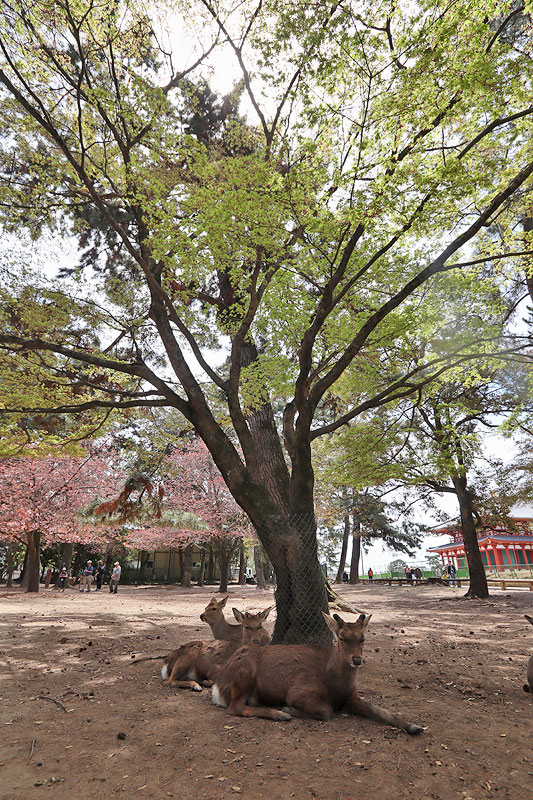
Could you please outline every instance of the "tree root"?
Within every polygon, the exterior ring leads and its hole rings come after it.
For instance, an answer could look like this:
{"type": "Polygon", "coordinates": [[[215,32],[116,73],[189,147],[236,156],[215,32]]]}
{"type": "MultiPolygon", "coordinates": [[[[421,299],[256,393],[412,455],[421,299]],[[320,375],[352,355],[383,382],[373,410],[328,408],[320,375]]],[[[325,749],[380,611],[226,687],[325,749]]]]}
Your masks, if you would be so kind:
{"type": "Polygon", "coordinates": [[[348,613],[359,614],[366,613],[361,610],[356,608],[351,604],[341,599],[337,593],[332,588],[327,578],[325,578],[325,583],[328,602],[331,608],[337,609],[348,613]]]}

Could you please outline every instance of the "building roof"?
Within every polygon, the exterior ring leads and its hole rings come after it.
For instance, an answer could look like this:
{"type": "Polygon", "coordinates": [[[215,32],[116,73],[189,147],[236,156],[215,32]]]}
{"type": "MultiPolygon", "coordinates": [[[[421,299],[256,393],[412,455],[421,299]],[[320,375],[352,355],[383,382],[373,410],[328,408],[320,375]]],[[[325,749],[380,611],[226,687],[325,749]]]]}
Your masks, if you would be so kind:
{"type": "MultiPolygon", "coordinates": [[[[523,534],[519,535],[511,534],[500,534],[489,532],[478,538],[478,544],[495,543],[503,543],[510,544],[514,543],[523,544],[533,544],[533,534],[523,534]]],[[[428,548],[428,552],[437,552],[464,547],[463,539],[458,541],[453,541],[434,547],[428,548]]]]}
{"type": "MultiPolygon", "coordinates": [[[[460,519],[458,517],[457,522],[450,523],[450,521],[446,522],[441,525],[431,529],[431,533],[434,535],[455,535],[461,531],[460,519]]],[[[524,516],[512,516],[510,518],[517,527],[529,529],[533,527],[533,518],[524,516]]],[[[496,532],[504,528],[502,525],[495,525],[494,528],[487,528],[487,530],[496,532]]]]}

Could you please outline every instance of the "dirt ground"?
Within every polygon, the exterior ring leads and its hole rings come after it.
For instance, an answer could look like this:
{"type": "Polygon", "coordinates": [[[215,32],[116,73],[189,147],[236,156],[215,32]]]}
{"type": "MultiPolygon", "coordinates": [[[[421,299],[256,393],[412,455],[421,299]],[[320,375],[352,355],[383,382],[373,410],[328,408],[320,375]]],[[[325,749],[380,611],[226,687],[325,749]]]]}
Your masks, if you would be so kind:
{"type": "MultiPolygon", "coordinates": [[[[159,660],[132,664],[132,657],[163,652],[192,638],[209,638],[210,630],[197,619],[212,593],[207,589],[147,588],[120,587],[119,594],[42,591],[38,596],[0,590],[0,797],[4,800],[27,800],[68,797],[83,800],[93,797],[222,800],[237,797],[259,799],[394,800],[405,798],[530,800],[533,796],[533,697],[523,691],[527,659],[533,651],[533,630],[522,615],[533,610],[533,592],[495,592],[488,602],[465,601],[462,590],[442,587],[341,587],[343,597],[373,616],[366,637],[364,665],[358,670],[361,694],[427,728],[418,738],[362,718],[339,716],[328,722],[298,719],[286,723],[232,717],[211,704],[209,689],[199,694],[162,686],[159,660]]],[[[231,586],[229,604],[244,610],[260,610],[273,602],[272,593],[231,586]]]]}

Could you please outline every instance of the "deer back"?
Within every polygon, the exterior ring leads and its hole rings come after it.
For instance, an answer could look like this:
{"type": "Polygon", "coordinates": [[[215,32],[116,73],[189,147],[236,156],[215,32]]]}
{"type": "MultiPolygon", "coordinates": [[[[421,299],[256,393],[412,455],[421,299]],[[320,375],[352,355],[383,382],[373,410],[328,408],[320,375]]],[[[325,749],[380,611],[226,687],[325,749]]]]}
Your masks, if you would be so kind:
{"type": "Polygon", "coordinates": [[[199,650],[195,660],[195,669],[197,676],[197,680],[211,680],[217,673],[220,668],[241,645],[239,642],[223,640],[207,643],[199,650]]]}
{"type": "Polygon", "coordinates": [[[211,679],[232,654],[244,645],[251,643],[255,646],[259,646],[264,643],[264,634],[271,640],[262,627],[272,608],[271,606],[262,612],[255,613],[251,612],[241,612],[235,608],[231,609],[239,624],[241,635],[240,641],[216,641],[205,644],[199,653],[196,662],[196,668],[198,675],[211,679]]]}
{"type": "Polygon", "coordinates": [[[264,612],[254,613],[247,612],[243,613],[233,608],[234,615],[243,623],[239,627],[241,631],[241,641],[219,640],[208,642],[200,640],[194,640],[183,645],[170,653],[165,660],[161,673],[164,680],[172,675],[175,665],[179,665],[176,670],[181,674],[194,676],[195,681],[211,680],[228,658],[244,644],[251,642],[259,644],[264,632],[262,626],[272,607],[268,607],[264,612]],[[183,664],[183,674],[180,668],[183,664]]]}
{"type": "Polygon", "coordinates": [[[337,641],[330,647],[315,645],[274,645],[264,648],[252,644],[239,649],[217,673],[215,695],[222,700],[221,705],[228,705],[231,697],[241,685],[254,704],[271,706],[290,705],[292,697],[299,693],[319,695],[335,709],[340,709],[355,690],[356,667],[361,664],[364,630],[369,621],[369,617],[357,623],[344,623],[339,616],[336,629],[337,641]]]}

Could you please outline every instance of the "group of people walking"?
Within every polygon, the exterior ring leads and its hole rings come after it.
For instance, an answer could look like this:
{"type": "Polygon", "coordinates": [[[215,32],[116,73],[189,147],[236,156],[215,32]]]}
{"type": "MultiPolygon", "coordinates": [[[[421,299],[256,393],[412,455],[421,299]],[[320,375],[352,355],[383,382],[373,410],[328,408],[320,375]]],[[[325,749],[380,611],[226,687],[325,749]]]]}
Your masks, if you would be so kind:
{"type": "MultiPolygon", "coordinates": [[[[105,570],[104,562],[100,559],[94,568],[92,560],[88,560],[80,575],[80,592],[90,592],[93,581],[96,580],[96,592],[101,591],[105,570]]],[[[120,562],[115,561],[109,582],[109,589],[110,593],[118,594],[117,593],[121,575],[121,569],[120,562]]],[[[63,593],[69,577],[67,568],[63,565],[59,576],[58,591],[63,593]]]]}

